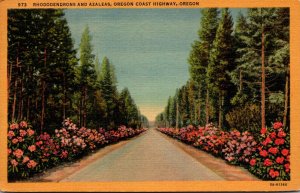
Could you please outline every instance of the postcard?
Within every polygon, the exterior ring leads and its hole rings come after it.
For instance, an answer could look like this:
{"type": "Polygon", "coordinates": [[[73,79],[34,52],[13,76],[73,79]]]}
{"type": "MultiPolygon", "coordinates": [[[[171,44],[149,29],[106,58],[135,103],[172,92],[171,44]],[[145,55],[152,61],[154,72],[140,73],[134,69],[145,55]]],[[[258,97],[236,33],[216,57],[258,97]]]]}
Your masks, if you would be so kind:
{"type": "Polygon", "coordinates": [[[277,0],[247,1],[206,0],[186,1],[176,0],[168,1],[114,0],[100,1],[78,0],[1,0],[1,4],[0,109],[1,124],[0,135],[1,162],[0,169],[0,190],[6,192],[144,192],[259,191],[300,191],[300,132],[299,128],[300,70],[299,64],[300,26],[300,0],[281,1],[277,0]]]}

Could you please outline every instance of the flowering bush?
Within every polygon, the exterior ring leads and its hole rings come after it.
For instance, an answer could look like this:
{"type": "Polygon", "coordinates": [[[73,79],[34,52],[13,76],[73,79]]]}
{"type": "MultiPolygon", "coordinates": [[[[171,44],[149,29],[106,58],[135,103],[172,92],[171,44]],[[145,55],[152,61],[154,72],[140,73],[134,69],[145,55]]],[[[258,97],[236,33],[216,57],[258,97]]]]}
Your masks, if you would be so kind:
{"type": "Polygon", "coordinates": [[[254,138],[250,133],[246,131],[242,133],[239,133],[241,132],[234,130],[236,131],[231,131],[229,134],[229,140],[225,144],[224,148],[222,151],[224,154],[224,158],[229,162],[233,164],[237,164],[241,163],[244,164],[248,164],[251,158],[253,153],[256,152],[257,143],[254,139],[254,138]]]}
{"type": "Polygon", "coordinates": [[[250,132],[246,131],[242,133],[236,130],[228,132],[223,131],[211,125],[207,125],[206,127],[202,127],[196,128],[192,126],[188,126],[187,128],[176,129],[170,128],[159,128],[160,131],[170,136],[208,152],[216,156],[221,157],[231,164],[241,165],[247,168],[254,174],[260,178],[266,180],[289,180],[290,176],[290,155],[289,144],[290,140],[288,132],[283,127],[281,123],[275,122],[272,129],[262,128],[258,143],[250,132]]]}
{"type": "Polygon", "coordinates": [[[275,122],[272,128],[264,128],[260,130],[261,136],[260,143],[258,147],[256,152],[252,155],[253,157],[251,161],[249,170],[256,175],[263,179],[268,180],[290,180],[290,139],[289,134],[283,127],[282,123],[278,122],[275,122]]]}
{"type": "Polygon", "coordinates": [[[34,130],[32,130],[30,126],[24,120],[19,123],[11,123],[8,130],[8,169],[9,177],[26,177],[33,173],[37,172],[40,168],[39,163],[40,159],[39,156],[39,152],[38,152],[35,144],[36,134],[34,130]]]}
{"type": "Polygon", "coordinates": [[[146,129],[137,129],[127,128],[124,126],[119,127],[116,131],[114,130],[106,131],[102,128],[98,129],[79,128],[69,119],[64,120],[62,129],[56,129],[54,135],[50,135],[45,132],[39,135],[24,121],[17,123],[11,123],[8,130],[8,169],[9,179],[18,179],[27,177],[35,173],[44,171],[46,169],[65,161],[70,161],[78,158],[91,151],[110,143],[116,142],[120,140],[132,137],[139,134],[146,129]]]}

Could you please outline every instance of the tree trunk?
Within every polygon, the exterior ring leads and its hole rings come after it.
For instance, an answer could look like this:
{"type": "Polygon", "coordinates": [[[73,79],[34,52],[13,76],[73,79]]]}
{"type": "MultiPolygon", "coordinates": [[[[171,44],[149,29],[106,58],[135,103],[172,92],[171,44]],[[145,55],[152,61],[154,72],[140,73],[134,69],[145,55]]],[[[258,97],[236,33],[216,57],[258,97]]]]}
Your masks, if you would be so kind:
{"type": "Polygon", "coordinates": [[[22,78],[21,76],[20,83],[21,87],[20,92],[21,93],[20,96],[19,106],[18,113],[18,120],[22,120],[23,118],[23,104],[24,106],[23,102],[24,104],[23,93],[23,83],[22,78]]]}
{"type": "Polygon", "coordinates": [[[206,95],[206,125],[209,124],[209,91],[207,88],[206,95]]]}
{"type": "Polygon", "coordinates": [[[289,93],[289,67],[290,63],[288,66],[288,69],[286,75],[285,90],[285,101],[284,110],[283,125],[284,129],[287,125],[287,121],[288,109],[289,93]]]}
{"type": "Polygon", "coordinates": [[[265,128],[266,127],[265,114],[265,56],[264,49],[265,44],[264,39],[264,28],[262,24],[262,38],[261,40],[262,42],[261,57],[262,55],[261,60],[262,63],[261,68],[262,72],[261,73],[262,82],[261,83],[261,128],[265,128]]]}
{"type": "Polygon", "coordinates": [[[66,85],[65,87],[66,82],[65,77],[65,73],[63,73],[63,120],[67,119],[66,118],[66,85]]]}
{"type": "Polygon", "coordinates": [[[219,129],[222,129],[223,123],[223,112],[224,98],[224,94],[222,90],[219,94],[219,116],[218,125],[219,129]]]}
{"type": "Polygon", "coordinates": [[[200,126],[201,122],[201,100],[202,96],[201,87],[201,83],[199,83],[199,92],[198,90],[199,94],[198,93],[199,97],[199,106],[198,111],[199,109],[198,116],[198,120],[199,122],[198,123],[200,126]]]}
{"type": "Polygon", "coordinates": [[[14,91],[13,100],[12,109],[11,120],[14,120],[15,118],[16,105],[17,99],[17,85],[18,87],[17,78],[14,82],[14,91]]]}
{"type": "MultiPolygon", "coordinates": [[[[41,133],[44,127],[45,110],[45,90],[46,86],[45,77],[41,78],[43,79],[42,82],[42,104],[41,119],[40,127],[41,131],[41,133]]],[[[44,50],[44,71],[46,71],[47,54],[47,52],[46,47],[44,50]]]]}
{"type": "Polygon", "coordinates": [[[85,86],[84,91],[84,93],[83,104],[84,102],[83,107],[83,127],[86,127],[87,115],[87,89],[85,86]]]}
{"type": "Polygon", "coordinates": [[[29,116],[30,110],[30,97],[28,97],[27,100],[27,108],[26,119],[29,120],[30,120],[29,116]]]}

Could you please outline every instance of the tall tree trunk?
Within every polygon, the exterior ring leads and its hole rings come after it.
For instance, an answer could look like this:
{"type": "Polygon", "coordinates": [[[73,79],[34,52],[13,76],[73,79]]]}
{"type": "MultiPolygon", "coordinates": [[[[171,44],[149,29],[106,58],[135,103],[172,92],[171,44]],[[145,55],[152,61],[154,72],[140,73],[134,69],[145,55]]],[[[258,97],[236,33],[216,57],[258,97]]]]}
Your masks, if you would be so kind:
{"type": "Polygon", "coordinates": [[[28,95],[27,100],[27,106],[26,119],[29,120],[30,120],[29,116],[30,110],[30,98],[28,95]]]}
{"type": "MultiPolygon", "coordinates": [[[[18,110],[18,120],[24,119],[23,118],[23,104],[24,106],[23,102],[24,104],[23,91],[23,83],[22,79],[23,79],[21,76],[20,83],[21,86],[20,93],[19,107],[18,110]]],[[[20,71],[22,71],[21,69],[20,67],[20,71]]]]}
{"type": "Polygon", "coordinates": [[[84,91],[84,96],[83,103],[84,101],[83,108],[83,127],[86,127],[87,115],[87,89],[85,86],[84,91]]]}
{"type": "MultiPolygon", "coordinates": [[[[15,118],[16,107],[17,101],[17,94],[18,80],[18,76],[15,77],[14,85],[14,89],[13,100],[12,109],[11,120],[14,120],[15,118]]],[[[19,63],[19,47],[17,50],[16,66],[16,70],[18,73],[19,63]]],[[[12,74],[11,75],[12,77],[12,74]]]]}
{"type": "MultiPolygon", "coordinates": [[[[42,84],[42,104],[41,119],[40,127],[41,131],[41,133],[44,127],[45,110],[45,92],[46,86],[45,77],[43,77],[42,84]]],[[[47,52],[46,47],[44,50],[44,71],[46,71],[47,54],[47,52]]]]}
{"type": "Polygon", "coordinates": [[[67,119],[66,118],[66,79],[65,81],[66,77],[65,79],[65,73],[63,73],[63,120],[67,119]]]}
{"type": "Polygon", "coordinates": [[[261,70],[262,70],[261,75],[262,82],[261,83],[261,128],[265,128],[266,127],[265,112],[265,50],[264,52],[265,47],[264,34],[264,28],[262,24],[262,35],[261,39],[262,43],[261,54],[261,63],[262,61],[261,70]]]}
{"type": "Polygon", "coordinates": [[[285,90],[285,99],[284,112],[283,123],[283,127],[285,128],[287,124],[288,106],[289,96],[289,65],[291,64],[288,64],[288,67],[286,75],[285,90]]]}
{"type": "Polygon", "coordinates": [[[12,109],[11,120],[14,120],[15,118],[16,105],[17,99],[17,85],[18,87],[17,77],[14,82],[14,89],[13,100],[12,109]]]}
{"type": "Polygon", "coordinates": [[[219,96],[219,116],[218,125],[219,129],[222,129],[223,123],[223,111],[224,99],[224,95],[223,91],[220,91],[219,96]]]}
{"type": "Polygon", "coordinates": [[[207,88],[206,93],[206,126],[209,122],[209,91],[207,88]]]}
{"type": "Polygon", "coordinates": [[[201,104],[202,92],[201,91],[202,87],[200,82],[199,84],[199,90],[198,91],[199,95],[198,93],[199,97],[199,108],[198,106],[199,113],[198,111],[198,116],[199,126],[201,123],[201,104]]]}

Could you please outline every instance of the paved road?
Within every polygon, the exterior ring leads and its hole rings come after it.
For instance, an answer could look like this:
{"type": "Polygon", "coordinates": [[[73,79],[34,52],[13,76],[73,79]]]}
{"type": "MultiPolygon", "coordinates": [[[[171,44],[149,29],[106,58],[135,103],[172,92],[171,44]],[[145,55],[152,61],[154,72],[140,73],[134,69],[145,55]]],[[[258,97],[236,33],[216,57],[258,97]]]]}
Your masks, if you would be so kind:
{"type": "Polygon", "coordinates": [[[166,139],[157,130],[150,129],[140,136],[132,140],[127,144],[99,159],[87,166],[69,176],[61,181],[87,181],[91,182],[98,181],[161,181],[165,180],[168,181],[213,180],[224,180],[224,179],[189,155],[166,139]]]}

